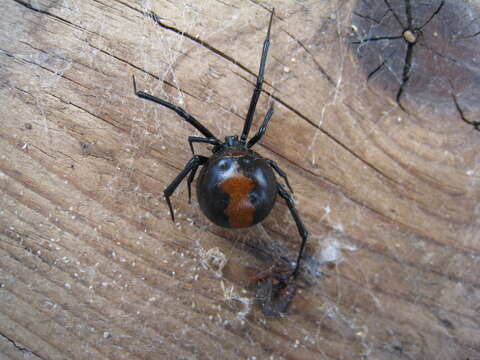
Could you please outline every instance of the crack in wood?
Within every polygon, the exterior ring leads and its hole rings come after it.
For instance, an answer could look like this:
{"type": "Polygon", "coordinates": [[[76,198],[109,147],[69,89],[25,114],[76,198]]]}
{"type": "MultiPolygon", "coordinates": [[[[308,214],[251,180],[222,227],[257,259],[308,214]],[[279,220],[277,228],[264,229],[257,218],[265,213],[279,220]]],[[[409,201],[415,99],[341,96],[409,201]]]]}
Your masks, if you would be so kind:
{"type": "Polygon", "coordinates": [[[5,334],[1,332],[0,333],[0,337],[4,338],[4,339],[12,345],[15,349],[23,354],[33,355],[34,356],[38,358],[43,360],[44,358],[40,356],[37,352],[33,351],[26,347],[20,345],[14,340],[5,334]]]}
{"type": "Polygon", "coordinates": [[[400,27],[404,29],[405,27],[395,11],[394,10],[390,4],[388,0],[384,0],[384,2],[387,6],[387,9],[388,7],[390,13],[392,13],[392,14],[397,21],[400,26],[400,27]]]}
{"type": "Polygon", "coordinates": [[[355,45],[366,43],[372,41],[391,40],[401,39],[404,37],[400,35],[394,35],[396,36],[391,35],[393,36],[384,36],[369,38],[362,39],[358,41],[352,41],[349,43],[353,44],[357,44],[355,45]]]}
{"type": "Polygon", "coordinates": [[[22,0],[11,0],[20,5],[35,12],[52,17],[53,18],[62,22],[78,29],[82,29],[82,28],[75,24],[74,24],[67,20],[51,13],[45,10],[43,10],[36,8],[26,1],[22,0]]]}
{"type": "Polygon", "coordinates": [[[456,95],[452,92],[451,94],[453,99],[454,104],[462,120],[466,123],[473,126],[476,130],[480,131],[480,121],[470,120],[467,118],[463,110],[460,106],[457,99],[456,95]]]}
{"type": "Polygon", "coordinates": [[[309,56],[312,60],[323,77],[325,77],[330,84],[330,85],[335,86],[336,86],[336,84],[330,75],[328,75],[327,71],[320,65],[308,48],[301,40],[297,39],[294,35],[283,29],[284,32],[292,39],[299,44],[302,48],[309,56]]]}
{"type": "Polygon", "coordinates": [[[57,99],[64,104],[69,105],[78,109],[92,116],[93,117],[98,119],[114,127],[123,132],[127,132],[125,131],[127,130],[117,125],[113,122],[106,119],[90,111],[85,108],[70,101],[66,101],[60,97],[52,93],[48,92],[45,92],[49,95],[57,99]]]}
{"type": "Polygon", "coordinates": [[[442,0],[438,8],[434,11],[429,19],[422,25],[417,29],[422,30],[425,26],[429,24],[434,17],[439,14],[439,13],[443,7],[445,2],[442,0]]]}

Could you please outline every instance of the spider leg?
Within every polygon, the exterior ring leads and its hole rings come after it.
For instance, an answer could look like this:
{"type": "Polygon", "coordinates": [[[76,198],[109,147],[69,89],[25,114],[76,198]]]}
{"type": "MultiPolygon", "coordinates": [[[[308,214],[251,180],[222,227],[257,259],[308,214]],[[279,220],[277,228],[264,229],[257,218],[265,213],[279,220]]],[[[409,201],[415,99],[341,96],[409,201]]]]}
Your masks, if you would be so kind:
{"type": "Polygon", "coordinates": [[[196,172],[199,166],[204,164],[209,158],[199,155],[194,155],[187,163],[183,170],[182,170],[172,182],[164,191],[164,195],[170,210],[171,217],[174,222],[174,214],[172,206],[170,201],[170,197],[179,185],[188,174],[192,171],[196,172]]]}
{"type": "Polygon", "coordinates": [[[276,172],[279,176],[283,178],[287,186],[291,193],[293,193],[293,189],[291,187],[289,183],[288,178],[285,172],[281,169],[279,167],[276,162],[272,161],[274,160],[266,159],[266,161],[276,172]]]}
{"type": "Polygon", "coordinates": [[[278,183],[278,192],[281,197],[284,198],[295,222],[302,240],[300,248],[297,259],[295,268],[292,274],[292,278],[296,278],[298,274],[300,268],[300,264],[304,250],[309,234],[300,218],[298,213],[294,205],[294,201],[288,192],[278,183]]]}
{"type": "Polygon", "coordinates": [[[274,14],[274,9],[272,9],[266,39],[264,40],[262,53],[259,71],[257,78],[256,86],[250,102],[249,108],[242,133],[241,140],[245,142],[248,136],[249,131],[251,126],[256,107],[262,87],[264,79],[264,73],[270,42],[270,32],[273,18],[274,14]]]}
{"type": "Polygon", "coordinates": [[[270,107],[267,113],[261,126],[256,134],[248,141],[247,146],[249,148],[251,147],[259,141],[263,136],[266,131],[267,126],[269,121],[272,116],[274,111],[272,107],[274,106],[270,107]]]}
{"type": "Polygon", "coordinates": [[[193,145],[194,142],[205,143],[211,144],[214,145],[220,145],[221,143],[218,139],[214,138],[206,138],[190,136],[188,139],[189,144],[193,155],[195,155],[193,145]]]}
{"type": "Polygon", "coordinates": [[[206,137],[216,139],[216,137],[205,127],[197,120],[191,115],[182,108],[149,94],[142,91],[137,91],[135,79],[133,75],[132,76],[133,80],[134,92],[138,97],[152,101],[173,110],[182,117],[189,123],[193,126],[201,133],[206,137]]]}
{"type": "Polygon", "coordinates": [[[188,197],[188,203],[191,204],[191,184],[193,181],[195,177],[196,173],[198,169],[198,165],[197,167],[193,168],[189,175],[188,179],[187,179],[188,197]]]}

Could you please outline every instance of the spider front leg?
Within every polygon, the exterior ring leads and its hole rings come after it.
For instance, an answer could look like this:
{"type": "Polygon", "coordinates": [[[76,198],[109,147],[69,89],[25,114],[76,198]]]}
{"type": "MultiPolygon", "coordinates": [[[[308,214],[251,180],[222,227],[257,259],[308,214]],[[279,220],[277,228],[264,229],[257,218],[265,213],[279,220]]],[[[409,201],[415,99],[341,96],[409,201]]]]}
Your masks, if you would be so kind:
{"type": "Polygon", "coordinates": [[[266,115],[265,116],[264,120],[257,133],[248,141],[247,146],[249,148],[250,148],[260,140],[263,136],[266,131],[266,130],[268,123],[272,116],[274,111],[273,106],[271,107],[270,107],[266,115]]]}
{"type": "Polygon", "coordinates": [[[279,176],[283,178],[286,184],[290,191],[291,192],[293,193],[293,190],[290,185],[286,173],[282,170],[280,168],[277,164],[277,163],[272,160],[268,159],[266,159],[267,163],[274,169],[279,176]]]}
{"type": "Polygon", "coordinates": [[[218,139],[214,138],[206,138],[190,136],[188,139],[189,144],[193,155],[195,155],[193,145],[193,143],[197,142],[198,143],[206,143],[211,144],[216,146],[221,145],[221,143],[218,139]]]}
{"type": "Polygon", "coordinates": [[[137,91],[135,78],[132,74],[133,86],[135,95],[141,98],[154,102],[170,109],[174,111],[183,118],[194,127],[207,138],[217,139],[205,126],[204,126],[196,119],[190,114],[182,108],[163,100],[142,91],[137,91]]]}
{"type": "Polygon", "coordinates": [[[270,42],[270,34],[272,22],[274,15],[274,9],[272,9],[267,33],[266,37],[264,41],[263,46],[260,64],[259,71],[257,78],[256,86],[250,102],[249,109],[245,120],[244,127],[242,131],[241,140],[245,142],[248,137],[248,135],[252,122],[258,100],[261,92],[264,79],[264,74],[265,68],[270,42]]]}
{"type": "MultiPolygon", "coordinates": [[[[199,155],[194,155],[187,163],[183,170],[182,170],[172,182],[164,191],[164,195],[168,205],[173,222],[174,220],[174,214],[172,206],[170,201],[170,197],[179,185],[187,175],[191,172],[195,173],[200,165],[204,164],[208,161],[207,157],[199,155]]],[[[190,194],[190,184],[193,179],[191,175],[188,180],[189,192],[190,194]]]]}
{"type": "Polygon", "coordinates": [[[309,234],[300,218],[298,213],[295,207],[294,202],[292,198],[288,192],[278,183],[278,194],[283,198],[284,198],[291,213],[292,217],[293,217],[302,240],[301,244],[296,263],[296,266],[291,276],[296,279],[300,268],[300,264],[304,250],[309,234]]]}

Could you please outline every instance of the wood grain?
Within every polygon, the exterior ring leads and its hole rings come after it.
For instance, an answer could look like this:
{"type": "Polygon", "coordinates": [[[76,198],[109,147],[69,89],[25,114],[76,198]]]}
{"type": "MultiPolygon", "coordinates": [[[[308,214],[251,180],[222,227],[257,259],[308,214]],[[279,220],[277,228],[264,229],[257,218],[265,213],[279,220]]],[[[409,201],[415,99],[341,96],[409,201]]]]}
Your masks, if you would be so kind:
{"type": "MultiPolygon", "coordinates": [[[[462,121],[459,114],[433,115],[406,114],[396,103],[370,87],[348,45],[354,1],[217,1],[189,2],[104,0],[100,1],[6,0],[0,6],[0,356],[10,359],[480,359],[480,186],[480,133],[462,121]],[[206,221],[195,200],[189,206],[185,184],[172,197],[177,223],[172,223],[161,193],[191,156],[186,138],[197,133],[171,111],[133,96],[132,74],[140,89],[183,106],[220,138],[241,132],[254,84],[271,7],[276,8],[264,89],[257,110],[254,132],[272,100],[276,109],[263,140],[254,149],[277,163],[287,173],[295,193],[296,205],[311,235],[300,279],[301,290],[288,314],[279,318],[265,317],[254,302],[254,277],[284,257],[294,259],[300,240],[288,207],[280,200],[264,224],[245,230],[220,229],[206,221]],[[147,14],[152,11],[160,18],[161,26],[147,14]]],[[[198,146],[199,153],[208,154],[208,147],[198,146]]],[[[480,12],[479,1],[471,3],[480,12]]]]}

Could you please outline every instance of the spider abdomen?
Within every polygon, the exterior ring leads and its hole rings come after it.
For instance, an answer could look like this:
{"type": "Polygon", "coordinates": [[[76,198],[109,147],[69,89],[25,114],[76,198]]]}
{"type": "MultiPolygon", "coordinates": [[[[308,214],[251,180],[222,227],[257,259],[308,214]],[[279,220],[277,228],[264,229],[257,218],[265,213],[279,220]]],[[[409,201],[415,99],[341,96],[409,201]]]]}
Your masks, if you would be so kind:
{"type": "Polygon", "coordinates": [[[197,196],[200,207],[206,216],[214,223],[220,226],[232,228],[245,228],[260,222],[267,217],[274,205],[277,192],[276,180],[273,171],[263,158],[251,150],[239,147],[241,148],[228,148],[212,156],[201,170],[197,184],[197,196]]]}

